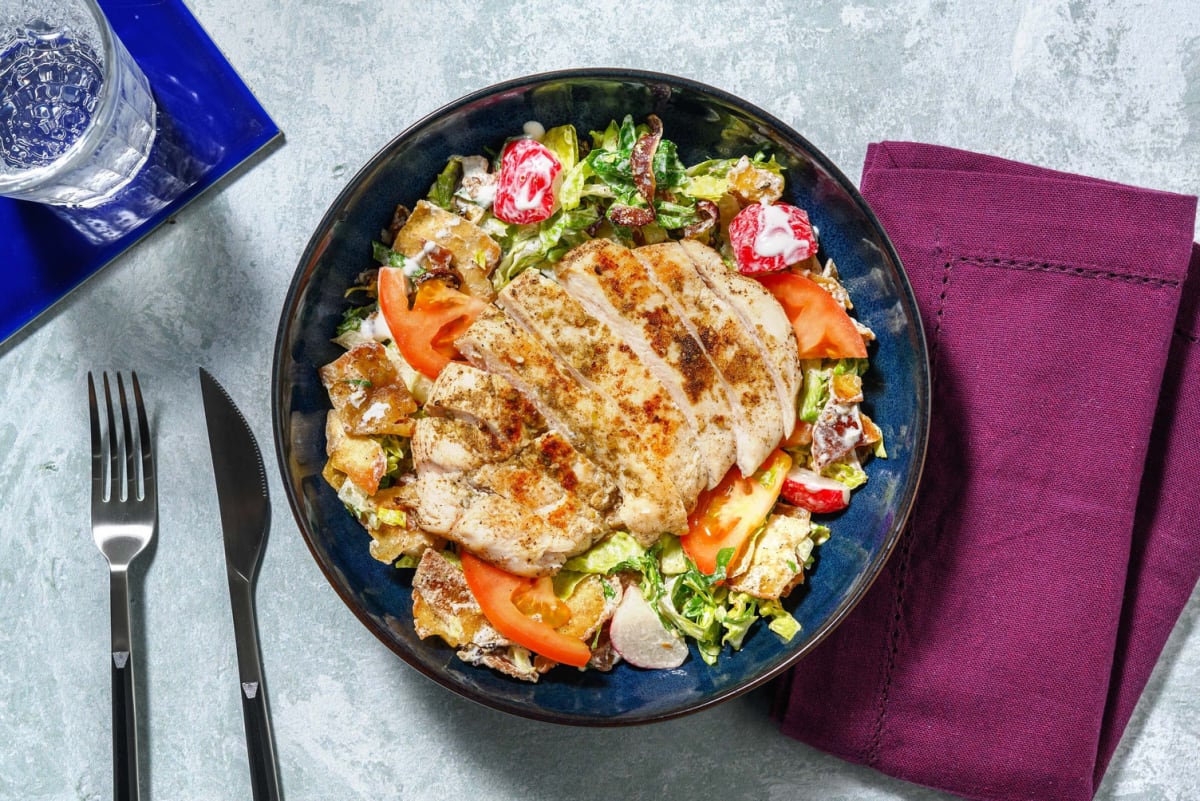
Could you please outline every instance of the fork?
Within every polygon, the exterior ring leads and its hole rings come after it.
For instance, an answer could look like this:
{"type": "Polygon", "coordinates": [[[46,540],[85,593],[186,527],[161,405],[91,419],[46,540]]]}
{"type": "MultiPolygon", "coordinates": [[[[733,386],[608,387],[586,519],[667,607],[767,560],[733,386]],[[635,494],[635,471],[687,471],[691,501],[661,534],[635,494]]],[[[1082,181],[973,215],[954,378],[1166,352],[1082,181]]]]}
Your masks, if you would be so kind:
{"type": "Polygon", "coordinates": [[[124,382],[119,372],[115,375],[121,422],[120,430],[116,426],[108,373],[102,373],[105,424],[102,428],[95,381],[89,371],[88,378],[92,455],[92,524],[94,540],[110,567],[110,597],[113,727],[114,801],[135,801],[139,798],[137,741],[128,570],[134,559],[145,550],[155,536],[158,514],[154,466],[149,426],[136,373],[130,373],[136,416],[136,440],[131,423],[124,382]]]}

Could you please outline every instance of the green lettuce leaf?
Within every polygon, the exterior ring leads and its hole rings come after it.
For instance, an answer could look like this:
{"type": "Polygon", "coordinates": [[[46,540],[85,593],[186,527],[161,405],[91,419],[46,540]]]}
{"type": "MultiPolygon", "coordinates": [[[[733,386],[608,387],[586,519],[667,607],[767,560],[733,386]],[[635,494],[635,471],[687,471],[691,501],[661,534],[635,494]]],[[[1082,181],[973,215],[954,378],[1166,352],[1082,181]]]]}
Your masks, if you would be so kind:
{"type": "Polygon", "coordinates": [[[828,465],[821,471],[822,475],[840,482],[851,489],[855,489],[865,484],[868,478],[862,467],[856,464],[841,462],[835,462],[828,465]]]}
{"type": "Polygon", "coordinates": [[[578,146],[576,130],[571,124],[550,128],[540,142],[546,147],[552,151],[558,158],[562,166],[564,173],[569,172],[576,164],[578,160],[578,146]]]}
{"type": "Polygon", "coordinates": [[[761,616],[769,619],[768,628],[775,633],[785,641],[789,641],[801,630],[801,626],[795,619],[782,605],[779,600],[764,600],[759,603],[758,611],[761,616]]]}
{"type": "Polygon", "coordinates": [[[630,535],[623,531],[616,531],[584,553],[568,559],[563,566],[563,570],[584,573],[608,574],[622,564],[634,562],[646,555],[646,550],[630,535]]]}
{"type": "Polygon", "coordinates": [[[799,415],[799,419],[809,423],[815,423],[829,398],[829,383],[831,372],[825,369],[810,367],[805,369],[801,395],[802,399],[799,415]]]}
{"type": "Polygon", "coordinates": [[[427,195],[428,201],[446,210],[452,210],[452,199],[462,173],[462,167],[460,161],[456,158],[451,158],[431,186],[427,195]]]}

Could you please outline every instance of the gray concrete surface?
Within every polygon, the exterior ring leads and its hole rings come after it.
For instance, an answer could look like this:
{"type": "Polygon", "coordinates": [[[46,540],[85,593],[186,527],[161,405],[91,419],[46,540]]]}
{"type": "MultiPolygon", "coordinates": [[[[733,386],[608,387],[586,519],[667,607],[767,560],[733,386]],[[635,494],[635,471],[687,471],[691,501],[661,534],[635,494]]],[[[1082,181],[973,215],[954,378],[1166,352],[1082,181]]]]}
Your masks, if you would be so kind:
{"type": "MultiPolygon", "coordinates": [[[[204,365],[228,386],[263,443],[269,445],[268,375],[279,308],[307,236],[348,177],[394,134],[437,107],[485,84],[551,68],[614,65],[669,71],[736,92],[794,125],[852,176],[859,176],[867,142],[886,138],[926,140],[1167,190],[1200,193],[1200,6],[1192,0],[962,3],[902,0],[847,5],[748,0],[724,2],[445,3],[374,0],[189,0],[190,6],[288,135],[287,144],[186,210],[0,351],[0,796],[25,801],[110,798],[107,576],[88,533],[86,375],[88,369],[138,369],[159,431],[162,519],[159,546],[142,576],[135,616],[146,632],[141,664],[146,798],[182,801],[250,798],[215,496],[195,372],[204,365]]],[[[328,587],[295,529],[272,461],[274,528],[259,585],[260,622],[284,787],[288,801],[360,799],[792,799],[926,801],[947,797],[840,762],[778,735],[758,694],[677,722],[629,730],[575,730],[532,723],[480,708],[441,689],[403,664],[361,627],[328,587]]],[[[1162,801],[1200,798],[1200,596],[1192,596],[1097,797],[1162,801]]]]}

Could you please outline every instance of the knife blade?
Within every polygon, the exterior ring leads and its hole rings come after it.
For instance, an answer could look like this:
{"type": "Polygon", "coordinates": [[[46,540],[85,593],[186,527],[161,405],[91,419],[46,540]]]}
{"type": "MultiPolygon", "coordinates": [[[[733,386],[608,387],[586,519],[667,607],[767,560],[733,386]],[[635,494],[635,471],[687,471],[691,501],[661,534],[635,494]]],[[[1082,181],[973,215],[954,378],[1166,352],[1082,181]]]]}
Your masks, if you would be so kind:
{"type": "Polygon", "coordinates": [[[270,505],[261,453],[250,427],[225,390],[208,372],[201,368],[199,374],[222,525],[227,572],[234,625],[242,704],[254,801],[279,801],[280,788],[262,668],[254,601],[255,582],[270,525],[270,505]]]}

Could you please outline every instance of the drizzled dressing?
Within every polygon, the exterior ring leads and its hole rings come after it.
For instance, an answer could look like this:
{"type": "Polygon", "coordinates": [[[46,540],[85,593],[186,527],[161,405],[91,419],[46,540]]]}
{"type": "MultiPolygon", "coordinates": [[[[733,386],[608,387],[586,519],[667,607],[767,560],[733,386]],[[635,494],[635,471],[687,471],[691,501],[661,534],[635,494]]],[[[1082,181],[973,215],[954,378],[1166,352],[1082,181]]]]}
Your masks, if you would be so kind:
{"type": "Polygon", "coordinates": [[[785,265],[790,265],[803,261],[811,256],[811,244],[807,240],[797,238],[790,225],[787,212],[779,206],[762,203],[762,226],[754,241],[754,249],[757,255],[763,258],[782,257],[785,265]]]}

